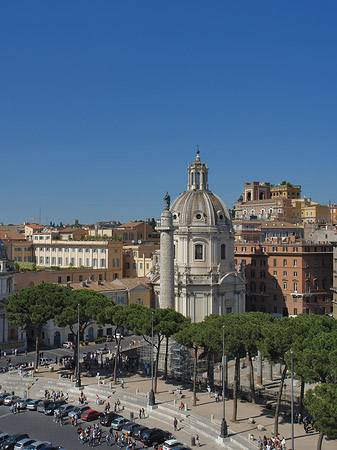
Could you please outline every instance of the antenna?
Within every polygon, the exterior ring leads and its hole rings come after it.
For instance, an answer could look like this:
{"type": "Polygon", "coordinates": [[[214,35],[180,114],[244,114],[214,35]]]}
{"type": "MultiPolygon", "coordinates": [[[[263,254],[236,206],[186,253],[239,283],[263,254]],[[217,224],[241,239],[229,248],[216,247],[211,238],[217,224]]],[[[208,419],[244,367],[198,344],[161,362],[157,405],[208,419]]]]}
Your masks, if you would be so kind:
{"type": "Polygon", "coordinates": [[[40,204],[39,215],[39,225],[41,225],[41,206],[40,204]]]}

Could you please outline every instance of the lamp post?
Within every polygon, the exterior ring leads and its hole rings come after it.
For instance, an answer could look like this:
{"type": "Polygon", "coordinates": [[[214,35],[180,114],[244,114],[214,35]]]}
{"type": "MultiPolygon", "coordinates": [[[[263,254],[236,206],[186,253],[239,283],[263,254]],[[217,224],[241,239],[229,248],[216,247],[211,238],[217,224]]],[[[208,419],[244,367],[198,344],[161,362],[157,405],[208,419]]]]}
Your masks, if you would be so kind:
{"type": "Polygon", "coordinates": [[[77,375],[76,380],[75,387],[81,387],[80,367],[80,304],[78,304],[78,327],[77,346],[77,375]]]}
{"type": "Polygon", "coordinates": [[[292,450],[294,450],[294,379],[293,360],[293,351],[290,351],[291,357],[291,436],[292,446],[292,450]]]}
{"type": "Polygon", "coordinates": [[[153,325],[154,311],[152,311],[152,334],[151,353],[151,390],[149,394],[149,406],[154,406],[155,404],[155,396],[153,388],[154,386],[154,359],[153,361],[154,355],[154,327],[153,325]]]}
{"type": "Polygon", "coordinates": [[[222,377],[223,381],[222,385],[223,391],[223,412],[221,426],[221,431],[220,435],[223,439],[224,438],[228,436],[228,432],[227,425],[225,417],[225,386],[226,388],[225,381],[225,344],[224,346],[225,340],[225,328],[223,325],[223,337],[222,335],[223,340],[222,344],[223,344],[222,365],[222,377]]]}

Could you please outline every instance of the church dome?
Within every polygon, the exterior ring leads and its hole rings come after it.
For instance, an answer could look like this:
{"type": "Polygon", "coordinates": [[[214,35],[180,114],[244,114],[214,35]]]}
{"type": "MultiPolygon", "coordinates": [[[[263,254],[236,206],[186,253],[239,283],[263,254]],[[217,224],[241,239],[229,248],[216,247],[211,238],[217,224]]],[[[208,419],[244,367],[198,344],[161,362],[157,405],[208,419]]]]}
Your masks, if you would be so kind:
{"type": "Polygon", "coordinates": [[[199,152],[198,150],[195,161],[188,167],[188,185],[187,190],[177,197],[174,201],[170,209],[173,217],[173,224],[176,226],[225,226],[232,228],[231,218],[228,209],[222,200],[208,189],[208,167],[204,163],[200,161],[199,152]]]}

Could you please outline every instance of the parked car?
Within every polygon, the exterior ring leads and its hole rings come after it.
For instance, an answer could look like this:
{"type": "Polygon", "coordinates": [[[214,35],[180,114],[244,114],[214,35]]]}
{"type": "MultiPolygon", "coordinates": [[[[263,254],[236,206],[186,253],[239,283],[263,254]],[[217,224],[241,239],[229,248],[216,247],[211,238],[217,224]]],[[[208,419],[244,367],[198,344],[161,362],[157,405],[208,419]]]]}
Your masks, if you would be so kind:
{"type": "Polygon", "coordinates": [[[14,450],[26,450],[28,445],[29,445],[37,440],[29,438],[24,438],[16,443],[14,447],[14,450]]]}
{"type": "Polygon", "coordinates": [[[114,429],[116,430],[120,430],[124,427],[123,426],[130,422],[129,420],[123,417],[118,417],[113,420],[112,421],[110,426],[114,429]]]}
{"type": "Polygon", "coordinates": [[[46,407],[51,403],[53,402],[50,400],[40,400],[37,404],[36,409],[39,413],[40,412],[44,413],[46,407]]]}
{"type": "Polygon", "coordinates": [[[38,403],[42,400],[40,399],[34,399],[32,400],[27,403],[27,409],[30,410],[36,410],[37,408],[38,403]]]}
{"type": "Polygon", "coordinates": [[[20,399],[18,396],[14,395],[10,395],[6,397],[3,402],[4,405],[9,406],[13,404],[13,403],[17,403],[15,402],[20,399]]]}
{"type": "Polygon", "coordinates": [[[43,357],[39,359],[39,365],[42,366],[47,366],[51,364],[55,364],[56,362],[56,360],[52,358],[44,357],[43,357]]]}
{"type": "Polygon", "coordinates": [[[60,413],[63,417],[68,415],[75,407],[74,405],[67,404],[63,404],[63,405],[57,408],[56,411],[60,413]]]}
{"type": "Polygon", "coordinates": [[[138,430],[140,425],[132,422],[128,422],[130,423],[125,424],[122,429],[122,433],[134,436],[133,435],[134,430],[138,430]]]}
{"type": "Polygon", "coordinates": [[[10,393],[3,392],[5,393],[1,393],[0,396],[0,405],[3,404],[4,400],[9,394],[10,393]]]}
{"type": "Polygon", "coordinates": [[[83,406],[78,406],[74,407],[74,409],[68,413],[68,416],[71,418],[75,416],[76,415],[81,416],[81,413],[87,410],[92,409],[88,406],[87,405],[83,406]]]}
{"type": "Polygon", "coordinates": [[[10,436],[10,434],[6,433],[0,433],[0,443],[1,443],[7,440],[10,436]]]}
{"type": "Polygon", "coordinates": [[[184,444],[177,444],[176,446],[172,447],[171,446],[171,450],[193,450],[190,447],[184,444]]]}
{"type": "Polygon", "coordinates": [[[175,439],[170,439],[166,441],[165,441],[162,446],[162,450],[172,450],[172,448],[178,445],[182,445],[183,444],[179,441],[175,439]]]}
{"type": "Polygon", "coordinates": [[[142,433],[147,430],[149,430],[149,428],[143,425],[137,424],[135,424],[139,426],[135,427],[134,426],[133,432],[133,436],[136,440],[140,440],[141,438],[142,433]]]}
{"type": "Polygon", "coordinates": [[[45,415],[49,415],[53,414],[55,410],[59,408],[66,403],[64,400],[58,400],[49,404],[45,407],[44,412],[45,415]]]}
{"type": "Polygon", "coordinates": [[[103,413],[100,412],[92,409],[88,409],[90,410],[83,411],[81,415],[82,420],[85,421],[89,421],[98,419],[103,416],[103,413]]]}
{"type": "Polygon", "coordinates": [[[64,342],[62,345],[64,348],[70,349],[73,348],[73,343],[69,341],[64,342]]]}
{"type": "Polygon", "coordinates": [[[30,444],[26,447],[26,450],[40,450],[43,448],[50,448],[52,444],[50,442],[44,441],[40,441],[38,440],[30,444]]]}
{"type": "Polygon", "coordinates": [[[109,412],[111,413],[106,414],[102,417],[100,421],[101,425],[106,426],[110,426],[112,421],[121,416],[113,412],[109,412]]]}
{"type": "Polygon", "coordinates": [[[158,442],[156,443],[161,444],[165,441],[171,438],[171,433],[159,429],[153,428],[155,429],[150,429],[143,432],[141,436],[141,442],[143,442],[147,447],[152,446],[153,443],[158,442]]]}
{"type": "Polygon", "coordinates": [[[8,439],[3,442],[2,441],[1,447],[0,445],[1,450],[13,450],[16,443],[21,440],[25,438],[29,438],[28,434],[15,434],[11,436],[8,439]]]}
{"type": "Polygon", "coordinates": [[[24,399],[26,398],[22,398],[20,399],[16,402],[17,406],[18,409],[23,410],[21,409],[25,409],[27,408],[27,404],[31,401],[33,400],[29,398],[24,399]]]}

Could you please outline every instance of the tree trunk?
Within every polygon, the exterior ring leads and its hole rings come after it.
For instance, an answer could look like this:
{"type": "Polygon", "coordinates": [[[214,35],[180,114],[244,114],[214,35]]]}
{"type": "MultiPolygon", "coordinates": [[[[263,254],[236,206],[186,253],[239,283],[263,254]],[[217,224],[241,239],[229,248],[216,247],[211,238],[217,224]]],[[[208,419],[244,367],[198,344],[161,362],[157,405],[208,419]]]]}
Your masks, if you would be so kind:
{"type": "Polygon", "coordinates": [[[305,382],[302,380],[301,379],[300,393],[300,397],[299,412],[303,418],[303,402],[305,386],[305,382]]]}
{"type": "Polygon", "coordinates": [[[117,371],[119,364],[120,347],[121,343],[121,338],[116,338],[117,346],[115,358],[114,371],[114,377],[113,379],[115,384],[117,381],[117,371]]]}
{"type": "Polygon", "coordinates": [[[250,380],[249,378],[250,386],[251,398],[251,402],[254,403],[256,402],[255,393],[254,374],[254,369],[253,364],[252,357],[250,352],[248,352],[248,361],[250,368],[250,380]]]}
{"type": "Polygon", "coordinates": [[[284,384],[284,381],[286,376],[287,370],[287,365],[285,365],[282,373],[278,395],[275,411],[274,426],[274,436],[276,437],[278,434],[278,422],[280,410],[282,396],[284,384]]]}
{"type": "Polygon", "coordinates": [[[35,370],[38,370],[39,364],[39,356],[40,352],[39,348],[40,346],[40,338],[42,329],[42,325],[39,325],[36,334],[36,351],[34,367],[35,370]]]}
{"type": "Polygon", "coordinates": [[[193,397],[192,395],[193,401],[193,406],[196,406],[197,399],[196,396],[197,375],[197,360],[198,346],[194,347],[194,360],[193,379],[193,397]]]}
{"type": "Polygon", "coordinates": [[[321,450],[322,446],[322,445],[324,434],[321,430],[318,437],[317,446],[317,450],[321,450]]]}
{"type": "Polygon", "coordinates": [[[233,408],[232,421],[236,421],[237,419],[237,407],[238,387],[239,380],[240,364],[240,357],[236,355],[235,360],[234,379],[233,398],[233,408]]]}
{"type": "Polygon", "coordinates": [[[168,374],[168,354],[169,342],[169,338],[170,337],[166,336],[166,343],[165,356],[164,373],[164,380],[167,380],[168,374]]]}
{"type": "Polygon", "coordinates": [[[158,343],[156,349],[156,359],[154,367],[154,392],[157,392],[157,387],[158,371],[159,359],[161,340],[159,336],[158,337],[158,343]]]}

